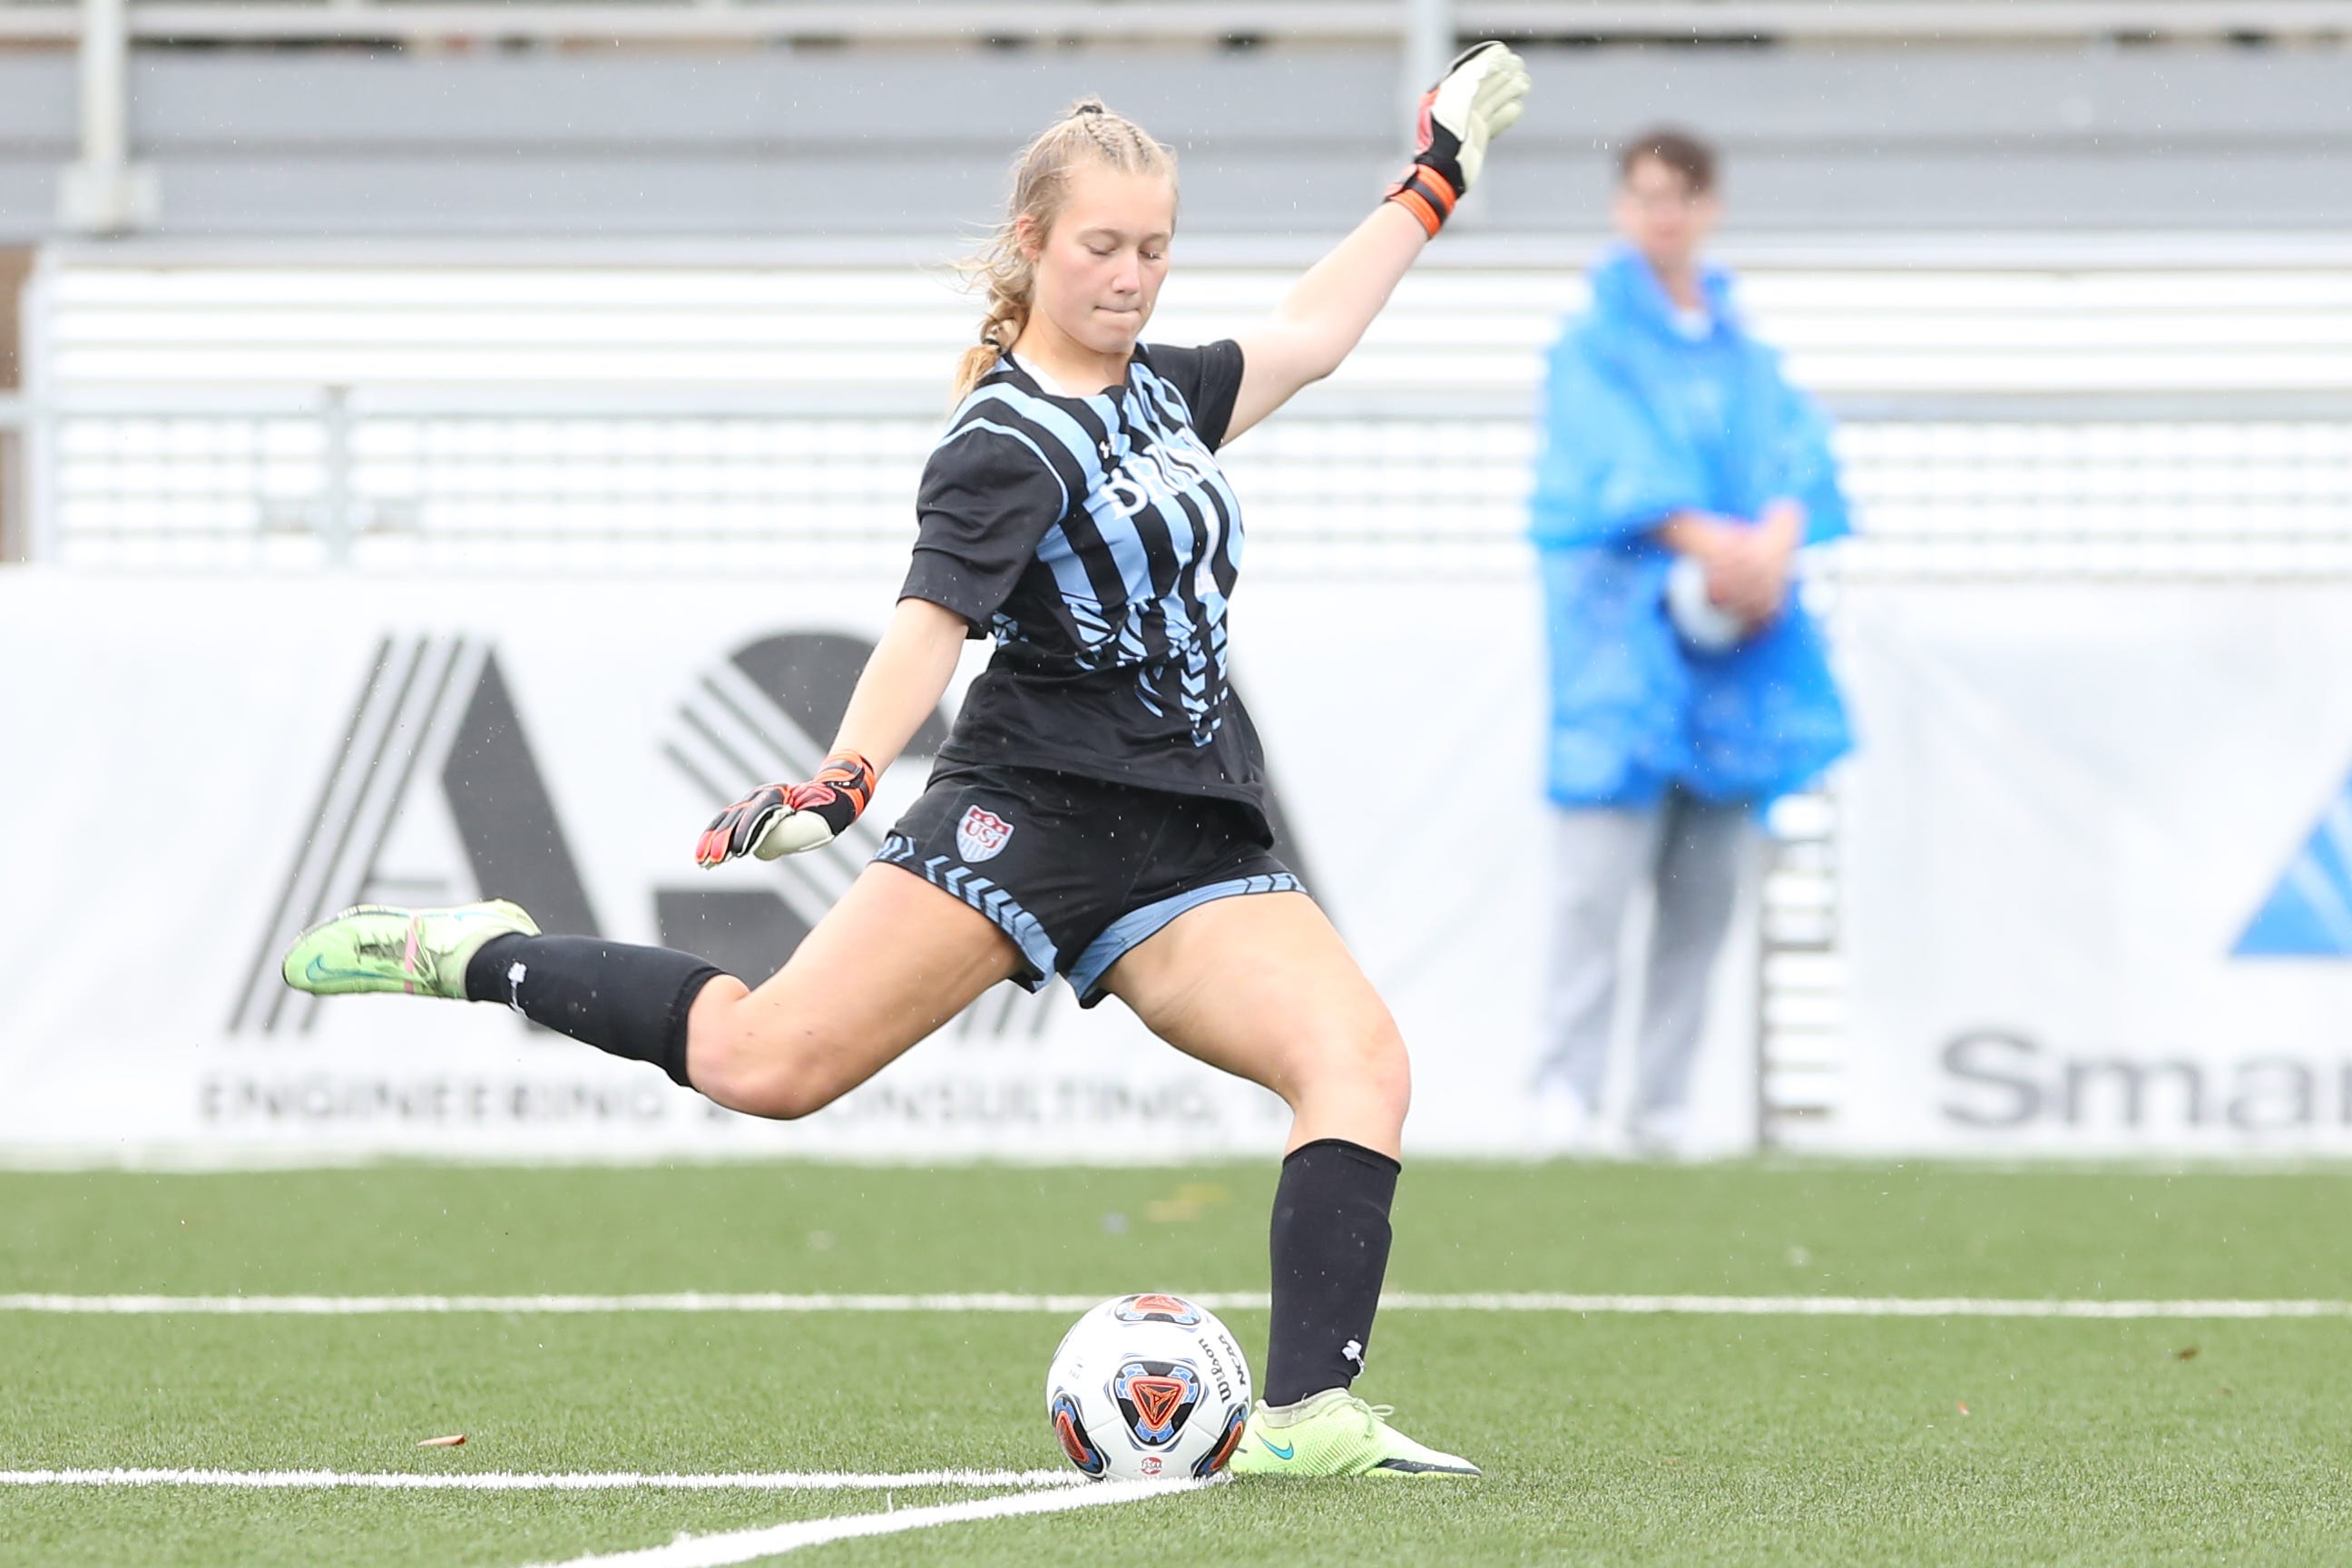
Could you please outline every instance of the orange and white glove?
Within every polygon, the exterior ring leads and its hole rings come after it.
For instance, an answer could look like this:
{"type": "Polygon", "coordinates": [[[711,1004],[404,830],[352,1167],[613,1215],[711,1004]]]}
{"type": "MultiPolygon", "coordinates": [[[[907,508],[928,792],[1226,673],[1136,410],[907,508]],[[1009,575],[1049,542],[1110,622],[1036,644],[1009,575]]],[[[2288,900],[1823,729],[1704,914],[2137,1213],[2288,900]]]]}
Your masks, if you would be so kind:
{"type": "Polygon", "coordinates": [[[1421,100],[1414,160],[1385,198],[1402,205],[1433,237],[1480,173],[1488,142],[1519,119],[1530,81],[1523,60],[1502,43],[1487,40],[1461,53],[1421,100]]]}
{"type": "Polygon", "coordinates": [[[802,784],[764,785],[719,813],[698,838],[696,858],[707,869],[748,854],[767,860],[823,847],[841,836],[870,803],[877,778],[875,770],[861,755],[845,752],[830,755],[813,780],[802,784]]]}

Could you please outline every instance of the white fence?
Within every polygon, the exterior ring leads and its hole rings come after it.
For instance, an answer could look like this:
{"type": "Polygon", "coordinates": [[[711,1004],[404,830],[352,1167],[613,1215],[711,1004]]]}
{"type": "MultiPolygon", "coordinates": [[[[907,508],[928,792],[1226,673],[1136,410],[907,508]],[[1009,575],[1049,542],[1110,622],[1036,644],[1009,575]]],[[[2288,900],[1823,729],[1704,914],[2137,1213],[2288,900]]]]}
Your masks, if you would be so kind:
{"type": "MultiPolygon", "coordinates": [[[[27,296],[29,490],[37,556],[72,564],[119,567],[840,572],[871,569],[903,549],[913,483],[944,405],[946,374],[974,313],[938,268],[139,265],[65,258],[44,267],[27,296]]],[[[1798,378],[1844,414],[1842,447],[1872,536],[1856,571],[2294,574],[2352,567],[2352,274],[2315,255],[2309,264],[2252,268],[1754,267],[1745,298],[1798,378]]],[[[1340,374],[1234,448],[1229,460],[1251,510],[1255,573],[1516,573],[1543,348],[1582,289],[1569,271],[1455,264],[1415,274],[1340,374]]],[[[1291,274],[1259,267],[1190,267],[1171,289],[1153,334],[1183,342],[1243,330],[1270,310],[1291,274]]]]}
{"type": "MultiPolygon", "coordinates": [[[[833,574],[866,572],[904,555],[913,484],[936,428],[931,415],[799,409],[512,411],[371,404],[334,389],[306,408],[60,408],[39,426],[36,490],[47,510],[43,555],[76,566],[130,569],[614,572],[833,574]]],[[[1839,444],[1873,532],[1846,570],[1878,574],[2296,575],[2352,571],[2352,424],[2315,417],[2247,419],[2217,405],[2199,418],[1970,415],[1850,421],[1839,444]]],[[[1389,412],[1290,416],[1235,449],[1229,465],[1251,506],[1254,574],[1490,576],[1521,570],[1524,496],[1534,441],[1530,421],[1454,411],[1407,416],[1389,412]]]]}

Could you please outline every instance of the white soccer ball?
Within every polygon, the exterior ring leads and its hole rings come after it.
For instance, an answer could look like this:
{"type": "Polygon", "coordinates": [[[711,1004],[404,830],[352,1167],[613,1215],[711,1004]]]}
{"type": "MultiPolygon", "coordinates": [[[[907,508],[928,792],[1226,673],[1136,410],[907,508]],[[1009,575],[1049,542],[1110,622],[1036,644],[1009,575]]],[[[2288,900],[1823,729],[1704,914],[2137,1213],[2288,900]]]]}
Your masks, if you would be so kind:
{"type": "Polygon", "coordinates": [[[1679,555],[1669,567],[1664,597],[1670,620],[1684,641],[1699,651],[1712,653],[1728,650],[1746,637],[1751,628],[1742,618],[1715,603],[1709,595],[1705,568],[1697,559],[1679,555]]]}
{"type": "Polygon", "coordinates": [[[1208,1478],[1223,1468],[1237,1445],[1252,1406],[1252,1384],[1244,1357],[1228,1329],[1208,1310],[1174,1295],[1141,1294],[1111,1299],[1088,1310],[1066,1334],[1049,1366],[1045,1388],[1048,1413],[1058,1444],[1075,1466],[1090,1478],[1121,1479],[1208,1478]]]}

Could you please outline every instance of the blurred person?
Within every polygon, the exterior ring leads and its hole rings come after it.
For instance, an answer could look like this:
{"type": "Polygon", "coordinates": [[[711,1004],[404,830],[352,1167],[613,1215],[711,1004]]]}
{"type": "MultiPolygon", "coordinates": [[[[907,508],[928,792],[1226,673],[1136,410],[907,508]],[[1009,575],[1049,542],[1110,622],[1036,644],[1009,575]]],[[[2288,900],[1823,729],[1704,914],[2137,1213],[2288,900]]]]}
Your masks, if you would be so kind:
{"type": "Polygon", "coordinates": [[[1621,151],[1612,220],[1620,238],[1591,268],[1591,309],[1570,323],[1549,354],[1531,524],[1545,592],[1551,668],[1548,792],[1556,810],[1555,924],[1535,1105],[1537,1140],[1555,1152],[1675,1153],[1685,1148],[1692,1065],[1706,1014],[1707,985],[1767,805],[1813,780],[1851,745],[1822,634],[1796,593],[1798,550],[1849,531],[1825,416],[1783,376],[1777,354],[1751,335],[1734,299],[1731,276],[1701,255],[1721,216],[1714,151],[1687,132],[1660,128],[1632,139],[1621,151]],[[1645,889],[1654,911],[1643,964],[1630,1127],[1605,1119],[1603,1101],[1628,912],[1645,889]]]}
{"type": "Polygon", "coordinates": [[[1169,268],[1177,198],[1173,154],[1096,100],[1082,100],[1023,153],[1006,219],[973,269],[989,292],[985,317],[955,381],[956,407],[922,474],[911,570],[815,779],[755,789],[712,821],[696,848],[703,867],[817,848],[845,830],[947,688],[966,637],[994,637],[995,657],[971,688],[926,788],[853,885],[773,977],[754,990],[689,953],[539,931],[524,910],[499,900],[446,910],[354,909],[302,935],[283,960],[287,983],[312,993],[397,992],[497,1003],[610,1053],[653,1063],[719,1104],[757,1116],[803,1118],[852,1090],[1002,981],[1039,989],[1064,973],[1087,1007],[1115,995],[1176,1048],[1275,1091],[1295,1112],[1271,1224],[1272,1321],[1261,1403],[1213,1456],[1246,1474],[1464,1476],[1476,1467],[1407,1438],[1355,1394],[1385,1270],[1410,1071],[1394,1020],[1316,903],[1273,853],[1262,753],[1251,720],[1227,683],[1227,607],[1243,547],[1240,506],[1213,454],[1340,364],[1479,172],[1489,139],[1517,119],[1528,78],[1516,55],[1488,43],[1460,56],[1422,103],[1417,158],[1365,221],[1301,279],[1269,323],[1197,349],[1139,343],[1169,268]]]}

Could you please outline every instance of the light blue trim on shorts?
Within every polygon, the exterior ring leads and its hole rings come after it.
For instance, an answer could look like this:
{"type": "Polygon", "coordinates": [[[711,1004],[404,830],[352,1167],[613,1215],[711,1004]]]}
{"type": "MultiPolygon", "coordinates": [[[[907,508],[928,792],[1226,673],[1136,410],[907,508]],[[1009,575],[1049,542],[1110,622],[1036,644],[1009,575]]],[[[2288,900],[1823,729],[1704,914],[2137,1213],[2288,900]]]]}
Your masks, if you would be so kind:
{"type": "Polygon", "coordinates": [[[1122,956],[1190,910],[1218,900],[1231,897],[1303,889],[1298,878],[1288,873],[1242,878],[1195,888],[1140,908],[1121,916],[1087,944],[1071,968],[1068,978],[1082,1005],[1090,1005],[1098,999],[1094,990],[1105,972],[1122,956]]]}
{"type": "Polygon", "coordinates": [[[1053,978],[1058,958],[1058,950],[1039,921],[1005,890],[946,854],[918,861],[914,842],[904,835],[890,834],[874,859],[898,865],[957,897],[994,922],[1017,946],[1034,973],[1013,977],[1032,993],[1042,990],[1053,978]]]}

